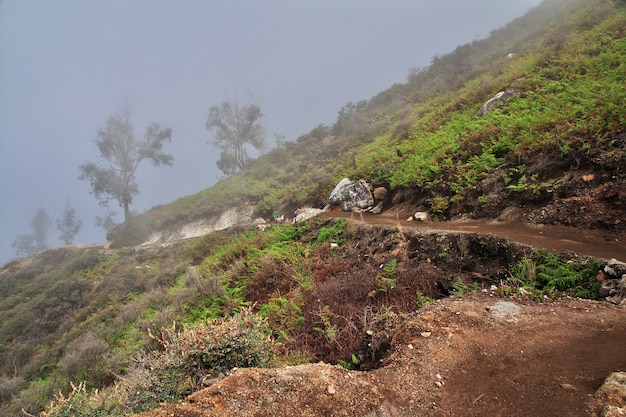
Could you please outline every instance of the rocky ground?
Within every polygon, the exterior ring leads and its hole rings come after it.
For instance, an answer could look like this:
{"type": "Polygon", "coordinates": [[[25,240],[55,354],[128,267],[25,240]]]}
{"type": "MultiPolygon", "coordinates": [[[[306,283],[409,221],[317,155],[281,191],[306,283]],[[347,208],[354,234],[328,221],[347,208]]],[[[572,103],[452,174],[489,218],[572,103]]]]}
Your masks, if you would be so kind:
{"type": "Polygon", "coordinates": [[[624,385],[610,396],[597,392],[611,372],[626,370],[626,308],[608,303],[567,298],[539,303],[503,298],[489,291],[445,298],[409,315],[388,320],[384,328],[373,330],[371,343],[391,335],[391,348],[379,369],[367,372],[352,371],[322,363],[274,369],[240,369],[208,388],[193,394],[180,404],[162,406],[140,416],[181,417],[204,416],[395,416],[575,416],[600,415],[605,404],[624,405],[624,385]]]}

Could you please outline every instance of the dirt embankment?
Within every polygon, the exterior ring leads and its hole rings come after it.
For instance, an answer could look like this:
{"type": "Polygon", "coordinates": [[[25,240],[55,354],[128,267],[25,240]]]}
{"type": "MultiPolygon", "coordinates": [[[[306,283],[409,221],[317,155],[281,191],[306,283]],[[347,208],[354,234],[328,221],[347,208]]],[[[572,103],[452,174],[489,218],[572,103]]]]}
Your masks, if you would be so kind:
{"type": "Polygon", "coordinates": [[[599,413],[600,405],[593,395],[611,372],[626,369],[626,308],[604,303],[567,298],[545,303],[521,302],[501,298],[490,291],[444,299],[405,317],[391,318],[383,329],[373,330],[372,339],[393,335],[390,352],[379,369],[368,372],[349,371],[340,367],[321,363],[276,369],[240,369],[211,387],[193,394],[180,404],[168,405],[141,415],[162,417],[223,416],[382,416],[582,416],[599,413]]]}

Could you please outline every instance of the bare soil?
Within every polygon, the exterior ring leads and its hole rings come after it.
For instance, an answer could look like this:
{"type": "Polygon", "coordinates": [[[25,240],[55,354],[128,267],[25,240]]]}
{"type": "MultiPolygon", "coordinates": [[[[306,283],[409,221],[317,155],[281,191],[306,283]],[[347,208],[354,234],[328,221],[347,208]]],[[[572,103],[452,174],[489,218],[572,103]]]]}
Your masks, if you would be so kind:
{"type": "Polygon", "coordinates": [[[166,405],[141,415],[162,417],[229,416],[461,416],[585,416],[599,413],[599,406],[593,395],[612,371],[626,370],[626,308],[606,303],[567,298],[541,303],[502,298],[491,292],[480,292],[443,299],[407,316],[391,318],[387,326],[372,335],[373,339],[392,335],[392,346],[380,369],[368,372],[350,371],[340,367],[321,363],[273,369],[241,369],[208,388],[193,394],[180,404],[166,405]]]}

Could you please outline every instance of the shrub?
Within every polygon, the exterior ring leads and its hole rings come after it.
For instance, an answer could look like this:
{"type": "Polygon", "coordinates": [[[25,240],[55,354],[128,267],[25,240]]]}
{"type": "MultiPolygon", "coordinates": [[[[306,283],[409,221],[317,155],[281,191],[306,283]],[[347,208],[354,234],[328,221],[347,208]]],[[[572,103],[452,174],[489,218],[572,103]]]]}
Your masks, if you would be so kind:
{"type": "Polygon", "coordinates": [[[72,386],[72,390],[67,397],[59,394],[43,415],[47,417],[86,416],[114,416],[140,412],[153,408],[164,402],[174,402],[203,385],[208,376],[224,373],[238,367],[265,367],[271,364],[279,346],[267,334],[266,321],[247,308],[232,317],[194,326],[185,326],[177,332],[174,326],[163,330],[159,336],[151,336],[160,343],[163,350],[144,355],[138,358],[125,377],[119,379],[115,386],[100,391],[88,392],[84,383],[72,386]]]}
{"type": "Polygon", "coordinates": [[[59,363],[61,370],[68,378],[72,379],[78,376],[82,379],[88,378],[93,381],[95,375],[90,375],[108,350],[107,345],[95,335],[89,332],[70,343],[66,351],[64,356],[59,363]]]}
{"type": "Polygon", "coordinates": [[[223,373],[237,367],[265,367],[270,365],[276,352],[277,345],[267,334],[266,320],[252,313],[251,308],[245,308],[229,319],[214,320],[210,323],[192,326],[184,325],[181,331],[176,331],[174,327],[163,329],[160,336],[154,337],[161,345],[164,350],[140,358],[123,382],[127,385],[127,403],[135,412],[145,410],[155,406],[164,401],[174,401],[200,386],[209,375],[223,373]]]}
{"type": "Polygon", "coordinates": [[[97,391],[93,393],[88,392],[83,382],[78,385],[71,383],[72,391],[66,396],[60,393],[55,396],[55,401],[51,403],[42,415],[44,417],[79,417],[120,416],[124,415],[123,403],[113,390],[112,395],[107,395],[107,393],[98,393],[97,391]]]}

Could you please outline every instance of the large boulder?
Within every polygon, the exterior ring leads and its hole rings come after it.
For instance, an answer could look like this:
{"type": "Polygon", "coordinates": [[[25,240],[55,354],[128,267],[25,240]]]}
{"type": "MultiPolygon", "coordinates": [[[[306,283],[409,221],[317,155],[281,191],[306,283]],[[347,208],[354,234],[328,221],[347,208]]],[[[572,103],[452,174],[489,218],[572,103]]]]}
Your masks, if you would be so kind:
{"type": "Polygon", "coordinates": [[[372,194],[372,188],[369,183],[362,179],[360,179],[355,182],[347,178],[343,178],[336,186],[329,197],[329,204],[332,206],[340,206],[343,211],[350,212],[358,212],[363,211],[374,205],[374,198],[372,194]]]}

